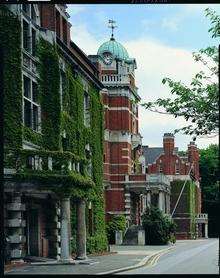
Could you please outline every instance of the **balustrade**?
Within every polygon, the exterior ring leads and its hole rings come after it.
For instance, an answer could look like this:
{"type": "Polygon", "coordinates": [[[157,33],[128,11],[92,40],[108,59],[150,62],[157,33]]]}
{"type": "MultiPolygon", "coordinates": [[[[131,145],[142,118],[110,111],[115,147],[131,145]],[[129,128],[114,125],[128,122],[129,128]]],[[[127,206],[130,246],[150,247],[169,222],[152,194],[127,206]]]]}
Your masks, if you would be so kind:
{"type": "Polygon", "coordinates": [[[26,171],[33,172],[47,171],[50,172],[64,175],[69,173],[72,171],[77,172],[83,174],[87,174],[87,166],[86,159],[81,158],[77,156],[70,152],[51,151],[31,150],[18,150],[16,151],[8,151],[5,155],[5,168],[15,169],[17,173],[18,172],[26,171]]]}
{"type": "Polygon", "coordinates": [[[122,75],[117,75],[111,74],[113,75],[102,75],[101,80],[103,83],[114,84],[130,84],[130,81],[128,76],[122,75]]]}

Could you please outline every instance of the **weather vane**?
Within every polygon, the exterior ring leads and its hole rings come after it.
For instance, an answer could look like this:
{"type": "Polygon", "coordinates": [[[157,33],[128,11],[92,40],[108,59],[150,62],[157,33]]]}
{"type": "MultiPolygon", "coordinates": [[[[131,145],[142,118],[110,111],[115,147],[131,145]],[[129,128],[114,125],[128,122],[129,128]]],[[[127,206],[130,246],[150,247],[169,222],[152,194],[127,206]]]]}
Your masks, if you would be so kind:
{"type": "Polygon", "coordinates": [[[118,27],[114,24],[117,22],[113,20],[109,20],[108,24],[109,22],[109,26],[108,27],[112,29],[111,40],[114,40],[114,29],[118,27]]]}

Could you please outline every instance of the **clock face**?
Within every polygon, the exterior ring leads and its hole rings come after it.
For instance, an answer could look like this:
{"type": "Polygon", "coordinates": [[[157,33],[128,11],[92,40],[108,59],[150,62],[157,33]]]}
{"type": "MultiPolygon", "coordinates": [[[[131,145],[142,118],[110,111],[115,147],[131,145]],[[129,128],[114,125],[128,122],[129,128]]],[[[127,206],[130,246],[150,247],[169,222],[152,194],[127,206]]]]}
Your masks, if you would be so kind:
{"type": "Polygon", "coordinates": [[[110,65],[112,63],[113,59],[112,54],[107,52],[105,53],[103,53],[103,60],[105,64],[110,65]]]}

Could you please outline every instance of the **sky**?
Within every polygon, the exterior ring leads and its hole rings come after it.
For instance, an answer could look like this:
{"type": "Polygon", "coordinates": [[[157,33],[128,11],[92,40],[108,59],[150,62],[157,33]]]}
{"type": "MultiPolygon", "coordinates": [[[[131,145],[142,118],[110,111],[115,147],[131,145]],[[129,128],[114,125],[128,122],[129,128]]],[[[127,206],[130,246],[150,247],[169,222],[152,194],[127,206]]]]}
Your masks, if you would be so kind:
{"type": "MultiPolygon", "coordinates": [[[[215,10],[220,14],[220,5],[208,4],[162,4],[158,5],[154,4],[139,5],[89,4],[84,4],[78,5],[68,5],[68,12],[70,16],[71,28],[71,38],[87,55],[96,54],[99,47],[102,43],[109,40],[111,31],[108,27],[108,19],[116,20],[115,39],[124,45],[128,52],[130,57],[135,58],[137,63],[136,78],[136,84],[142,102],[152,101],[160,97],[165,99],[170,95],[168,86],[161,83],[163,77],[169,77],[177,81],[181,81],[188,85],[195,74],[203,69],[201,64],[197,63],[193,60],[192,53],[211,45],[219,45],[218,39],[213,39],[208,31],[210,27],[210,22],[205,16],[204,9],[209,7],[215,10]]],[[[186,122],[181,118],[177,118],[148,111],[139,106],[139,126],[141,135],[143,136],[142,143],[151,147],[162,146],[162,137],[165,132],[173,132],[174,129],[182,127],[186,122]]],[[[189,136],[181,134],[175,134],[175,144],[181,150],[187,149],[187,144],[193,139],[189,136]]],[[[204,148],[213,143],[218,143],[218,137],[212,138],[203,138],[197,139],[196,143],[199,148],[204,148]]]]}

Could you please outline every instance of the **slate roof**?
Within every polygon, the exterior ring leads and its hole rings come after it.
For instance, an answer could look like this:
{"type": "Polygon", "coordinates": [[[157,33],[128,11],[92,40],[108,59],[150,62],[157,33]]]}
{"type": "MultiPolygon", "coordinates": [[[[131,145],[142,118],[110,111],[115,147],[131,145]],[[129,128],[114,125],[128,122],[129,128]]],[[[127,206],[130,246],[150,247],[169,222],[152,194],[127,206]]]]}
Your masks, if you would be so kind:
{"type": "MultiPolygon", "coordinates": [[[[164,152],[163,147],[153,147],[151,148],[147,146],[142,146],[143,152],[143,154],[145,158],[145,165],[147,166],[149,164],[153,164],[158,157],[164,152]]],[[[174,149],[174,153],[178,153],[178,147],[177,147],[175,148],[174,149]]]]}

